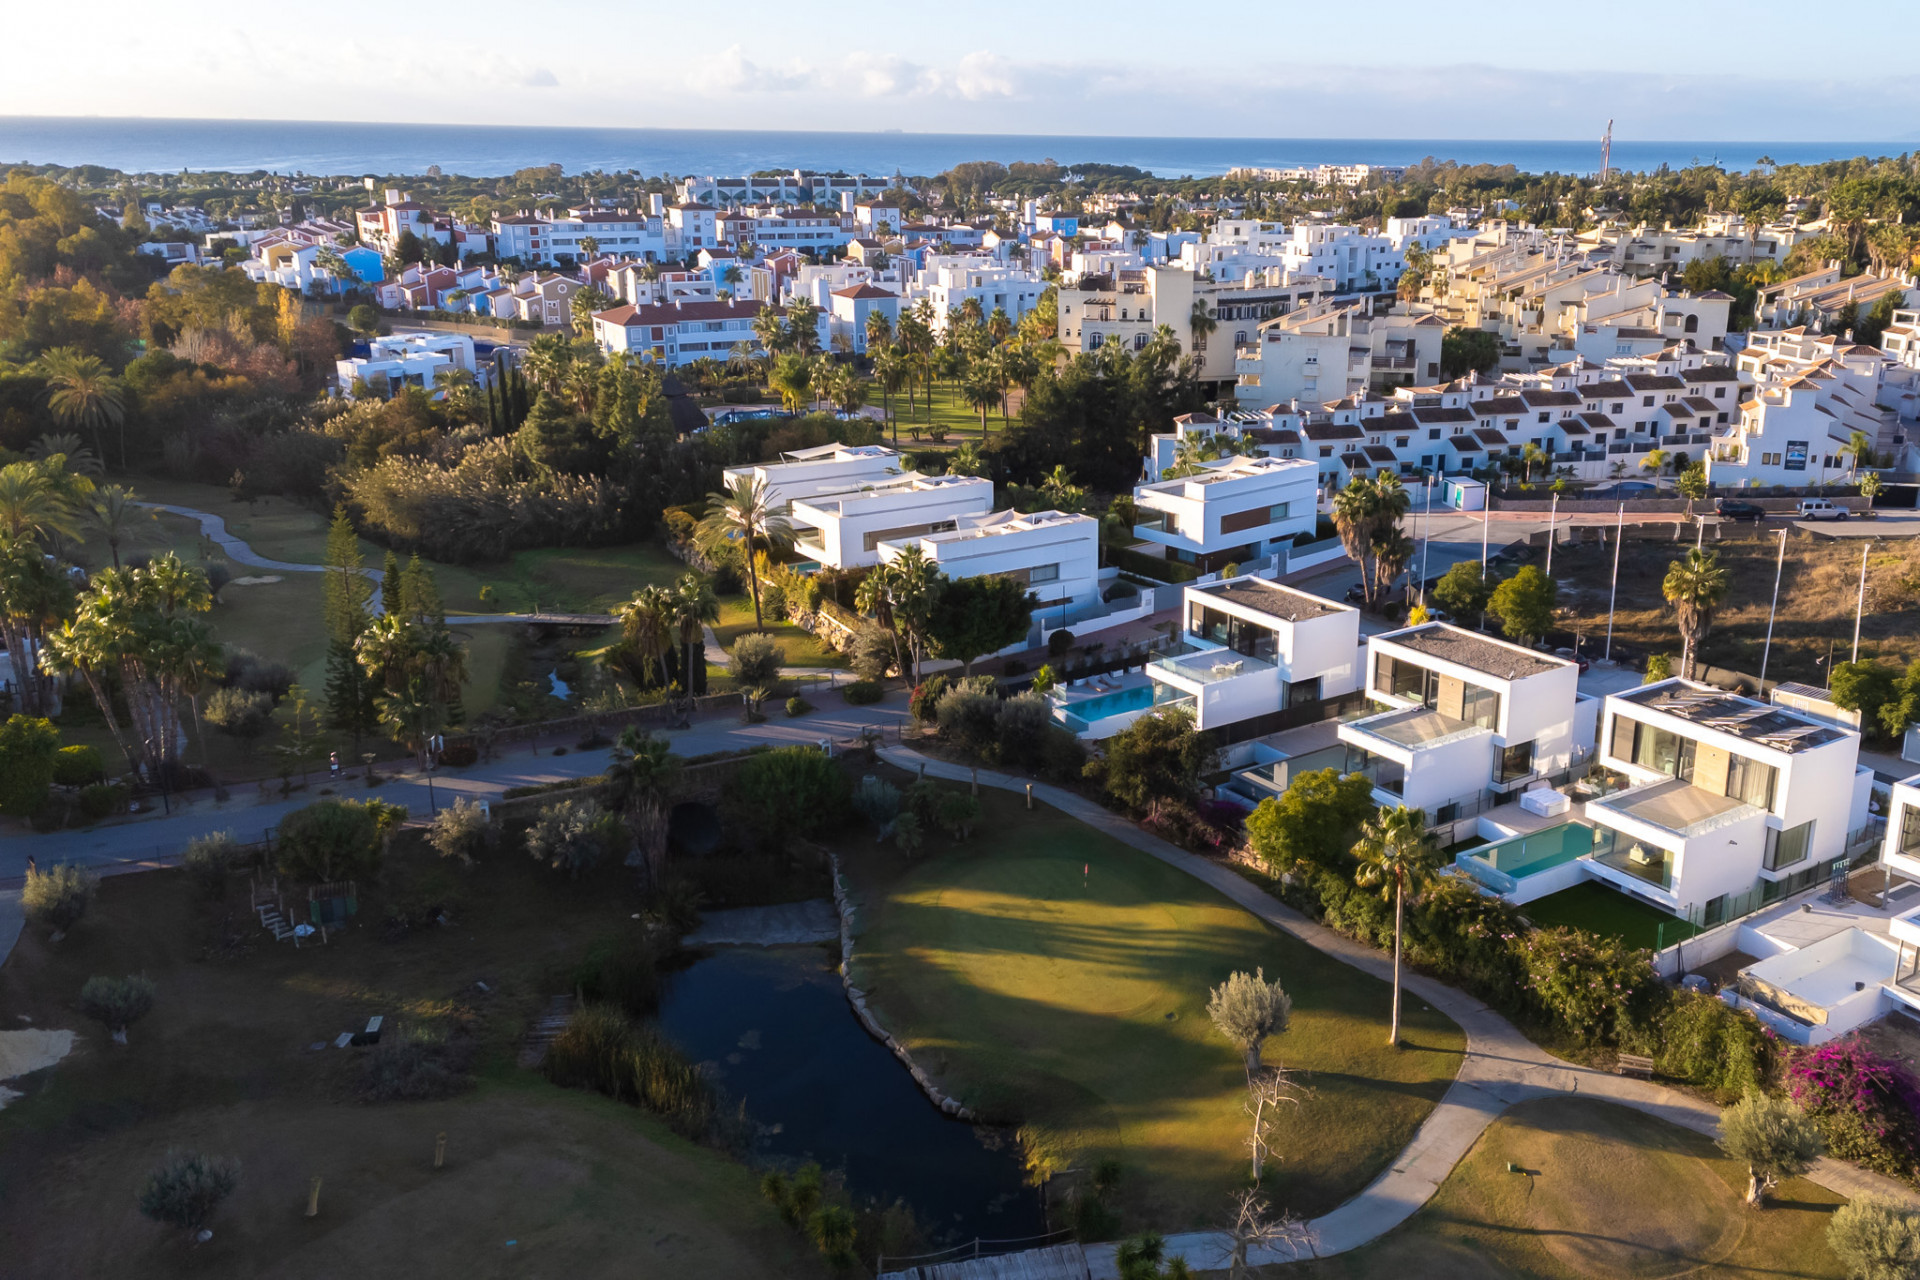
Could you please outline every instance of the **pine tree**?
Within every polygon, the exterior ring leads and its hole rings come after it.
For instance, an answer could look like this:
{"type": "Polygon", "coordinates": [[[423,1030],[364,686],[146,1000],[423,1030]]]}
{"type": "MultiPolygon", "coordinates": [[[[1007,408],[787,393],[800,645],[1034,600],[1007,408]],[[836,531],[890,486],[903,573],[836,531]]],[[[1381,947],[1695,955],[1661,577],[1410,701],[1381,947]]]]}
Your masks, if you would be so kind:
{"type": "Polygon", "coordinates": [[[345,507],[336,506],[328,532],[324,557],[324,617],[330,640],[350,645],[365,627],[372,584],[365,574],[357,537],[345,507]]]}
{"type": "Polygon", "coordinates": [[[403,616],[441,628],[445,627],[445,607],[431,570],[424,564],[416,552],[410,559],[405,569],[400,575],[400,611],[403,616]]]}
{"type": "Polygon", "coordinates": [[[352,732],[354,755],[360,754],[361,735],[377,728],[376,688],[360,665],[352,644],[336,642],[329,645],[325,691],[329,726],[352,732]]]}
{"type": "Polygon", "coordinates": [[[402,575],[399,561],[395,553],[389,550],[384,557],[381,584],[381,600],[383,612],[388,615],[398,615],[403,612],[402,593],[402,575]]]}

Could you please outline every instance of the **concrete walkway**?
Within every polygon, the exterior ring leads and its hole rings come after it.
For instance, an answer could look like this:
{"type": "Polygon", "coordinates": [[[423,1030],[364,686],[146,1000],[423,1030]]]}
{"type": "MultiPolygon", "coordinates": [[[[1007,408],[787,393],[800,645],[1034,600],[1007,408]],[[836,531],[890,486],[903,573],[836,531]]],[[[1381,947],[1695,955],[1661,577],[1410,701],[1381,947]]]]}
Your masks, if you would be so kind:
{"type": "MultiPolygon", "coordinates": [[[[1356,1197],[1309,1224],[1305,1252],[1267,1251],[1249,1259],[1263,1265],[1338,1254],[1366,1244],[1396,1227],[1423,1206],[1491,1122],[1513,1103],[1553,1096],[1594,1098],[1627,1106],[1703,1134],[1716,1134],[1720,1108],[1687,1093],[1565,1062],[1542,1050],[1485,1003],[1424,975],[1402,971],[1403,989],[1449,1016],[1467,1033],[1467,1048],[1456,1080],[1394,1164],[1356,1197]]],[[[1124,843],[1199,879],[1270,925],[1343,962],[1384,981],[1392,980],[1392,957],[1316,923],[1219,863],[1187,852],[1138,828],[1133,822],[1073,792],[1034,781],[1034,796],[1124,843]]],[[[1874,1193],[1920,1206],[1920,1195],[1902,1184],[1836,1160],[1822,1159],[1808,1177],[1844,1197],[1874,1193]]],[[[1196,1271],[1222,1270],[1230,1264],[1231,1240],[1224,1232],[1194,1232],[1167,1237],[1167,1257],[1182,1256],[1196,1271]]],[[[910,748],[882,748],[881,757],[900,768],[954,781],[968,781],[970,769],[926,757],[910,748]]],[[[1089,1246],[1086,1253],[1094,1280],[1118,1277],[1113,1245],[1089,1246]]],[[[981,784],[1023,792],[1028,779],[981,769],[981,784]]]]}

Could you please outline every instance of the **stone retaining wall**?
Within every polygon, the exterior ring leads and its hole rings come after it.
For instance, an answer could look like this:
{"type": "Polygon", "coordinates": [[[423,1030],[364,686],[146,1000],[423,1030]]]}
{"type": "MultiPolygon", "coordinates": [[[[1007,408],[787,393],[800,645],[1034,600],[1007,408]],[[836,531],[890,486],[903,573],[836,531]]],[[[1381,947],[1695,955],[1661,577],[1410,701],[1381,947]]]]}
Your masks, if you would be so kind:
{"type": "Polygon", "coordinates": [[[839,969],[845,991],[856,1016],[868,1033],[887,1047],[901,1062],[933,1103],[946,1114],[963,1121],[974,1122],[977,1118],[971,1110],[943,1092],[879,1023],[868,1007],[865,993],[853,985],[849,971],[853,954],[853,910],[840,873],[838,859],[835,855],[831,860],[834,900],[839,918],[842,958],[839,969]]]}

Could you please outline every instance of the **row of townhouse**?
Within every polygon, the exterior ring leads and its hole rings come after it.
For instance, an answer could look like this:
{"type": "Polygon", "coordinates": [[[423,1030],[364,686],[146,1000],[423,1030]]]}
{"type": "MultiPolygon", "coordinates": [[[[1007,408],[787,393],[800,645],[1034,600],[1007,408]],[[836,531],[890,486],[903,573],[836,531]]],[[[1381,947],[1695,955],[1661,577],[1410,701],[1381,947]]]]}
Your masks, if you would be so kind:
{"type": "MultiPolygon", "coordinates": [[[[1176,421],[1174,431],[1152,436],[1144,467],[1149,482],[1166,477],[1186,439],[1223,436],[1253,456],[1305,460],[1317,468],[1316,485],[1328,494],[1358,475],[1468,474],[1523,455],[1531,444],[1549,466],[1571,469],[1577,478],[1602,479],[1625,469],[1639,470],[1643,458],[1657,448],[1701,455],[1717,433],[1725,433],[1741,416],[1742,376],[1719,356],[1678,344],[1652,356],[1616,357],[1604,363],[1576,360],[1528,374],[1472,375],[1444,384],[1395,386],[1387,393],[1365,388],[1318,405],[1298,399],[1258,409],[1237,409],[1223,418],[1193,414],[1176,421]]],[[[1349,360],[1345,343],[1333,342],[1329,360],[1349,360]]],[[[1357,380],[1361,356],[1351,355],[1357,380]]],[[[1207,554],[1223,549],[1210,545],[1197,549],[1207,554]]]]}
{"type": "Polygon", "coordinates": [[[987,255],[957,254],[929,254],[906,289],[910,303],[925,298],[932,303],[935,333],[944,333],[949,314],[962,308],[969,299],[977,302],[984,317],[1000,310],[1015,324],[1038,306],[1047,284],[1026,269],[1009,265],[987,255]]]}
{"type": "Polygon", "coordinates": [[[863,174],[824,173],[797,169],[789,172],[736,177],[706,175],[689,177],[678,183],[677,198],[682,203],[719,207],[780,204],[808,204],[838,209],[844,196],[863,201],[905,184],[899,173],[890,178],[863,174]]]}
{"type": "Polygon", "coordinates": [[[614,257],[657,261],[682,255],[671,227],[658,208],[648,212],[586,207],[567,210],[565,217],[524,211],[509,215],[496,215],[491,225],[498,258],[529,264],[549,264],[563,260],[582,262],[605,253],[614,257]]]}
{"type": "Polygon", "coordinates": [[[385,255],[397,253],[403,235],[411,234],[423,245],[449,246],[457,260],[495,251],[495,239],[490,228],[470,225],[448,214],[435,212],[414,200],[409,192],[390,188],[385,190],[381,202],[355,210],[353,230],[360,242],[385,255]]]}
{"type": "Polygon", "coordinates": [[[491,266],[440,267],[414,263],[397,278],[374,286],[373,295],[380,306],[392,310],[432,310],[470,314],[556,326],[571,323],[573,297],[586,285],[577,277],[537,271],[508,279],[491,266]]]}
{"type": "Polygon", "coordinates": [[[1850,456],[1853,434],[1863,432],[1877,457],[1891,458],[1897,467],[1907,465],[1913,435],[1908,426],[1920,412],[1920,371],[1881,349],[1851,342],[1846,336],[1823,335],[1798,328],[1749,333],[1747,346],[1736,357],[1738,373],[1749,394],[1737,416],[1715,431],[1706,465],[1712,482],[1731,487],[1824,484],[1851,477],[1876,460],[1850,456]]]}
{"type": "Polygon", "coordinates": [[[736,246],[750,245],[762,250],[794,250],[825,256],[841,250],[856,235],[857,225],[851,213],[806,212],[768,207],[745,207],[716,215],[714,224],[717,243],[736,246]]]}
{"type": "Polygon", "coordinates": [[[1232,342],[1235,402],[1244,407],[1260,409],[1299,399],[1320,402],[1439,379],[1444,322],[1432,315],[1393,314],[1374,317],[1367,303],[1325,299],[1258,324],[1250,336],[1236,326],[1232,342]]]}
{"type": "Polygon", "coordinates": [[[1577,242],[1585,248],[1600,251],[1617,266],[1632,274],[1649,275],[1682,271],[1691,262],[1722,257],[1737,265],[1759,262],[1784,262],[1796,243],[1822,233],[1826,224],[1786,221],[1764,224],[1750,222],[1733,213],[1708,213],[1698,227],[1676,228],[1670,224],[1657,228],[1642,224],[1632,227],[1613,221],[1578,235],[1577,242]]]}
{"type": "Polygon", "coordinates": [[[1920,284],[1914,277],[1898,272],[1883,275],[1872,271],[1853,277],[1843,277],[1841,262],[1832,259],[1817,270],[1761,288],[1756,296],[1755,313],[1757,323],[1773,326],[1803,326],[1832,329],[1841,323],[1842,314],[1851,306],[1858,317],[1864,317],[1890,295],[1896,308],[1905,309],[1920,305],[1920,284]]]}
{"type": "Polygon", "coordinates": [[[335,293],[380,282],[386,270],[380,254],[370,247],[350,244],[351,228],[331,219],[316,219],[263,232],[235,233],[211,238],[210,243],[243,237],[248,256],[239,263],[240,269],[255,283],[271,283],[300,292],[335,293]]]}

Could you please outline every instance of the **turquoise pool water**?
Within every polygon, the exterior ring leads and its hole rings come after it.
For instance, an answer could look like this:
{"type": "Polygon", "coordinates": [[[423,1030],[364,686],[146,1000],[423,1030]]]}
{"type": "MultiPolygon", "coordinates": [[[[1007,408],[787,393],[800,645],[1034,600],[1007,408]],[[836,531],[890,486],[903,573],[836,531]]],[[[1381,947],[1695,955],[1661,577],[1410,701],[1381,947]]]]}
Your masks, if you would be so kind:
{"type": "Polygon", "coordinates": [[[1476,848],[1460,856],[1481,862],[1516,879],[1522,879],[1574,860],[1592,851],[1594,843],[1594,829],[1580,822],[1568,822],[1559,825],[1476,848]]]}
{"type": "Polygon", "coordinates": [[[1107,717],[1147,709],[1153,705],[1155,691],[1151,685],[1141,685],[1072,702],[1067,707],[1055,709],[1055,718],[1077,733],[1086,730],[1091,723],[1107,717]]]}

